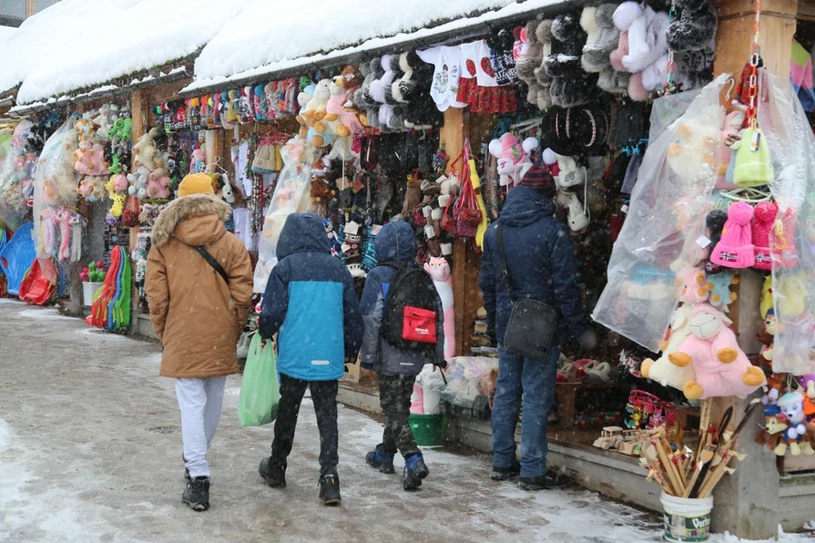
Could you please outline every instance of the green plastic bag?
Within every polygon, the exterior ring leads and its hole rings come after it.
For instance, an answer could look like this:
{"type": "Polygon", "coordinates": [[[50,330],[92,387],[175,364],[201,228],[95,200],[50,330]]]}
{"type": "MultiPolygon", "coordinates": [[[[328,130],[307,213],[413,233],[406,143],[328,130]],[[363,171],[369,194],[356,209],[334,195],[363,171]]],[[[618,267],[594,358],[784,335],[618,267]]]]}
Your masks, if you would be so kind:
{"type": "Polygon", "coordinates": [[[271,423],[276,419],[280,397],[278,376],[272,340],[268,340],[264,343],[258,332],[253,337],[249,348],[249,352],[243,375],[238,404],[238,417],[242,427],[253,426],[259,426],[271,423]]]}

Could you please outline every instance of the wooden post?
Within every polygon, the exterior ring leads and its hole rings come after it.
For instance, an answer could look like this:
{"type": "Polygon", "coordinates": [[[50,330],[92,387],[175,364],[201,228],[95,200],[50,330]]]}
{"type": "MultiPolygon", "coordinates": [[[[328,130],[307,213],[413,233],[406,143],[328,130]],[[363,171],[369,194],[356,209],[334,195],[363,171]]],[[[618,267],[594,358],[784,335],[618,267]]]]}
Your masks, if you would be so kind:
{"type": "MultiPolygon", "coordinates": [[[[783,516],[779,503],[780,480],[773,452],[756,444],[754,440],[758,431],[759,417],[755,415],[756,419],[746,426],[735,449],[748,455],[745,461],[735,464],[736,472],[722,480],[715,489],[712,527],[715,532],[728,531],[737,536],[748,539],[766,539],[776,535],[778,525],[783,516]]],[[[716,0],[719,20],[717,35],[714,67],[716,74],[729,73],[738,81],[750,55],[754,32],[754,3],[750,0],[716,0]]],[[[798,0],[764,0],[760,23],[760,41],[762,58],[768,70],[778,76],[789,77],[792,41],[796,28],[798,0]]],[[[745,269],[740,275],[741,281],[736,290],[740,297],[733,305],[734,329],[739,337],[740,346],[749,354],[756,349],[755,334],[760,323],[758,308],[761,291],[761,276],[745,269]]],[[[716,425],[727,407],[734,407],[733,426],[740,421],[746,402],[733,398],[715,399],[710,423],[716,425]]]]}
{"type": "MultiPolygon", "coordinates": [[[[481,300],[477,285],[478,273],[480,266],[480,259],[472,247],[471,241],[459,239],[455,241],[453,255],[452,272],[456,337],[456,354],[460,355],[469,352],[476,309],[481,305],[481,300]]],[[[464,147],[464,143],[469,131],[469,122],[464,110],[450,107],[444,114],[444,124],[440,131],[440,142],[449,158],[451,163],[458,158],[464,147]]],[[[461,168],[461,160],[456,165],[456,170],[461,168]]]]}

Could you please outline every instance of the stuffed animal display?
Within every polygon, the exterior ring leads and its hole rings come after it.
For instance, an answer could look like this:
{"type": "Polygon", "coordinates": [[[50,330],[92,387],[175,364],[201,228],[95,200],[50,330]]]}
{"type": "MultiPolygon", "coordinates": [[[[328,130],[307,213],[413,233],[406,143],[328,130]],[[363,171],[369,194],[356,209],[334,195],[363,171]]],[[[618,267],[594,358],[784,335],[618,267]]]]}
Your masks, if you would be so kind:
{"type": "Polygon", "coordinates": [[[670,362],[681,367],[692,365],[696,374],[696,379],[685,383],[683,390],[687,398],[693,400],[724,396],[733,396],[744,397],[754,391],[765,382],[764,374],[759,368],[753,367],[739,346],[734,333],[726,326],[731,323],[724,314],[708,304],[700,304],[690,314],[689,328],[691,333],[683,342],[676,351],[669,355],[670,362]]]}
{"type": "Polygon", "coordinates": [[[522,141],[514,135],[510,133],[505,133],[500,138],[492,140],[489,145],[489,150],[490,154],[498,159],[498,172],[500,176],[500,186],[506,186],[518,184],[521,180],[521,168],[529,161],[531,152],[539,146],[537,138],[528,138],[522,141]]]}

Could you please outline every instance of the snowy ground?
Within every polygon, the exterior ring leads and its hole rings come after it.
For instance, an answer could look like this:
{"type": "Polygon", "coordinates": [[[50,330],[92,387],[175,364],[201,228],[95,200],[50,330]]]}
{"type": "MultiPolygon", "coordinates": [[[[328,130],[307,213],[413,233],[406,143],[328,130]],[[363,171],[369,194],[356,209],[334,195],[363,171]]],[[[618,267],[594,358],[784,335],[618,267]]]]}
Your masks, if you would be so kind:
{"type": "MultiPolygon", "coordinates": [[[[269,452],[271,427],[240,429],[235,412],[240,378],[229,378],[223,418],[210,455],[213,472],[212,509],[199,515],[181,505],[180,494],[184,487],[177,409],[171,380],[157,377],[160,357],[159,347],[87,328],[82,321],[0,298],[0,542],[145,542],[390,541],[614,543],[659,541],[662,533],[654,518],[581,489],[533,494],[522,492],[510,483],[495,483],[488,479],[489,457],[424,451],[432,474],[418,494],[402,492],[397,476],[382,475],[365,466],[363,455],[380,437],[381,425],[362,414],[340,406],[340,474],[343,496],[342,508],[324,508],[317,502],[318,434],[309,399],[303,407],[284,491],[268,488],[257,475],[257,462],[269,452]]],[[[716,536],[715,543],[738,541],[728,536],[716,536]]],[[[803,540],[786,535],[784,541],[803,540]]]]}

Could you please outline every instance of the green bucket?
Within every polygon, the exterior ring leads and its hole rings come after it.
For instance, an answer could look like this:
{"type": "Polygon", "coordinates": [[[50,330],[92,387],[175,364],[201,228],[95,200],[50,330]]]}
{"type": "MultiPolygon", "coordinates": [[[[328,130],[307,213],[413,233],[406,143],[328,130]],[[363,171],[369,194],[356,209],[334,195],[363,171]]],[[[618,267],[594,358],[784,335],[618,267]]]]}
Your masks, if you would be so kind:
{"type": "Polygon", "coordinates": [[[418,445],[427,447],[440,446],[446,430],[446,417],[440,414],[427,415],[417,414],[410,414],[409,419],[409,424],[418,445]]]}

